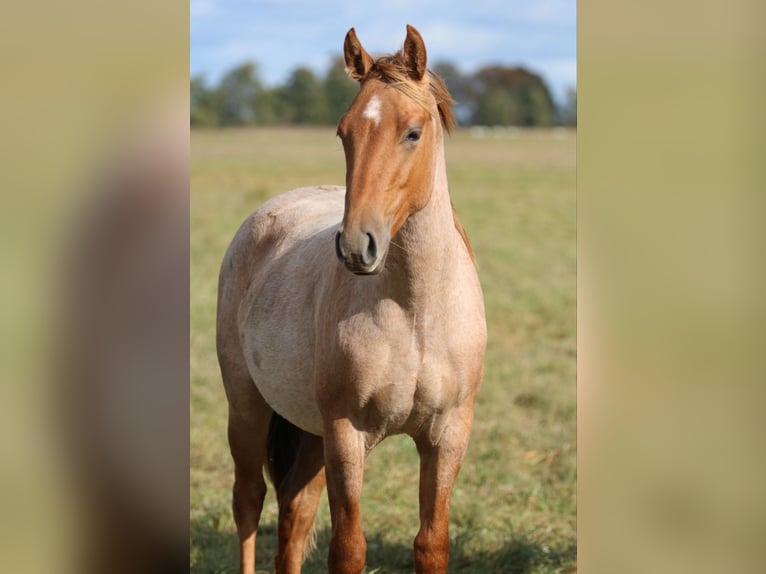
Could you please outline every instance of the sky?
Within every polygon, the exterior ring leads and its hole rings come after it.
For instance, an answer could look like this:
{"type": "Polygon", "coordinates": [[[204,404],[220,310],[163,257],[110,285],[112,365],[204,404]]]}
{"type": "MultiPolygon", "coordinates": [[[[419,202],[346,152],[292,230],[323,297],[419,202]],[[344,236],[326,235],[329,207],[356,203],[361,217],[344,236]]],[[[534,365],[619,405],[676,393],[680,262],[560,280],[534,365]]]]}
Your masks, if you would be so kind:
{"type": "Polygon", "coordinates": [[[346,32],[353,26],[366,50],[373,56],[396,51],[403,43],[408,23],[416,27],[425,40],[429,65],[442,60],[452,62],[464,73],[470,73],[487,64],[522,65],[543,76],[558,101],[562,102],[567,88],[576,87],[576,0],[380,0],[373,2],[338,0],[190,0],[190,71],[192,75],[203,74],[209,85],[214,85],[228,69],[246,60],[256,61],[261,81],[271,86],[284,83],[292,70],[300,65],[307,65],[320,75],[325,73],[333,56],[340,55],[346,32]]]}

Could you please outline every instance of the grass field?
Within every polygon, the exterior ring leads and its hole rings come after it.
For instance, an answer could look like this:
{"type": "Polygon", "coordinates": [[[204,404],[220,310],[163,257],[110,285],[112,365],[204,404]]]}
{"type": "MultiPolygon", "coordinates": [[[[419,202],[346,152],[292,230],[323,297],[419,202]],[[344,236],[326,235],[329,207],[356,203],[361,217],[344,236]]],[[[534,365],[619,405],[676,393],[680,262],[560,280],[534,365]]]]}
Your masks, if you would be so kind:
{"type": "MultiPolygon", "coordinates": [[[[451,500],[451,571],[476,574],[573,572],[576,568],[576,246],[575,133],[570,131],[525,131],[478,137],[461,129],[447,140],[447,161],[451,195],[476,252],[485,297],[489,334],[484,383],[478,398],[472,440],[451,500]]],[[[344,182],[344,154],[332,128],[320,129],[270,129],[192,132],[191,176],[191,571],[198,573],[236,572],[238,560],[237,538],[230,509],[233,468],[226,440],[226,404],[216,361],[214,341],[217,273],[225,248],[242,220],[268,197],[298,186],[344,182]]],[[[367,463],[362,504],[364,529],[368,542],[367,573],[413,572],[411,543],[418,529],[417,487],[418,465],[414,446],[408,437],[390,437],[374,450],[367,463]]],[[[276,502],[271,489],[266,498],[258,539],[258,572],[271,572],[275,550],[276,502]]],[[[325,572],[330,523],[326,493],[317,516],[318,548],[304,565],[304,573],[325,572]]]]}

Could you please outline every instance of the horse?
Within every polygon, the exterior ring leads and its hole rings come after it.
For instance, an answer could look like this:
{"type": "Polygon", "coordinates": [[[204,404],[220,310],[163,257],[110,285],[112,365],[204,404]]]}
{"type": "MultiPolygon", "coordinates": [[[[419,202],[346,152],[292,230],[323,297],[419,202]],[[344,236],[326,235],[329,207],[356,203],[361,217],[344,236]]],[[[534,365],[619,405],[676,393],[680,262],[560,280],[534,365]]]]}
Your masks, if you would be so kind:
{"type": "Polygon", "coordinates": [[[217,352],[228,404],[228,437],[234,465],[233,512],[240,542],[240,573],[254,573],[256,534],[266,490],[265,467],[276,491],[279,510],[275,567],[278,573],[299,573],[322,492],[327,487],[332,529],[327,562],[331,574],[361,574],[366,563],[366,544],[362,529],[360,501],[365,458],[376,445],[389,435],[406,434],[413,439],[419,455],[419,529],[413,543],[416,573],[446,573],[449,556],[448,518],[451,492],[469,441],[475,400],[482,378],[487,336],[483,297],[472,249],[449,196],[444,153],[444,133],[454,128],[453,101],[442,79],[428,69],[426,50],[421,34],[409,24],[402,50],[374,60],[362,46],[353,27],[344,38],[344,56],[348,74],[360,84],[360,90],[337,126],[346,161],[346,185],[298,188],[268,200],[246,219],[235,235],[221,263],[217,319],[217,352]]]}

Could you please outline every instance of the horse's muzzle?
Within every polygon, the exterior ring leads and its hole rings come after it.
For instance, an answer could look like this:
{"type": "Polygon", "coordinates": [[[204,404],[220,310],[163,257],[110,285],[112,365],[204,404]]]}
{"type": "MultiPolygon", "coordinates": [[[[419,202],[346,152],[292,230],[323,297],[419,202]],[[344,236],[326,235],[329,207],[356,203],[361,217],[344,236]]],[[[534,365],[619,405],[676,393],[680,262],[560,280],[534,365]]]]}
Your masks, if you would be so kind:
{"type": "Polygon", "coordinates": [[[363,232],[348,234],[338,231],[335,236],[335,249],[337,258],[351,272],[361,275],[374,275],[380,273],[384,265],[386,253],[380,251],[378,242],[373,233],[363,232]]]}

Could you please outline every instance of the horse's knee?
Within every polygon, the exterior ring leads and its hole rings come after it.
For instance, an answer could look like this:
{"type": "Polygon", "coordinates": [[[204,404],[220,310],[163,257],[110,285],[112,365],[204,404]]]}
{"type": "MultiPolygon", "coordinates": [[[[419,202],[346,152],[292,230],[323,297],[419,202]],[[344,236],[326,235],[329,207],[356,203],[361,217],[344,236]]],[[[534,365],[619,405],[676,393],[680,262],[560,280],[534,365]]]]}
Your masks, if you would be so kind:
{"type": "Polygon", "coordinates": [[[328,569],[330,573],[347,574],[360,574],[364,569],[366,558],[366,542],[361,532],[353,535],[334,535],[331,541],[328,558],[328,569]]]}
{"type": "Polygon", "coordinates": [[[438,533],[428,530],[421,530],[416,537],[414,543],[415,570],[417,574],[434,574],[446,572],[449,559],[449,549],[450,545],[448,533],[438,533]]]}

